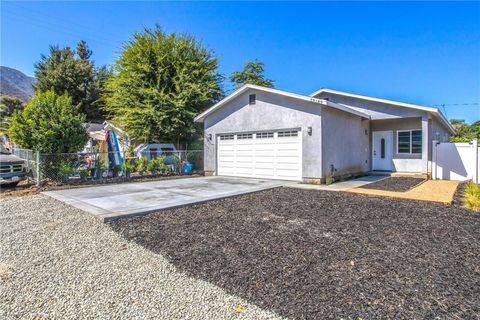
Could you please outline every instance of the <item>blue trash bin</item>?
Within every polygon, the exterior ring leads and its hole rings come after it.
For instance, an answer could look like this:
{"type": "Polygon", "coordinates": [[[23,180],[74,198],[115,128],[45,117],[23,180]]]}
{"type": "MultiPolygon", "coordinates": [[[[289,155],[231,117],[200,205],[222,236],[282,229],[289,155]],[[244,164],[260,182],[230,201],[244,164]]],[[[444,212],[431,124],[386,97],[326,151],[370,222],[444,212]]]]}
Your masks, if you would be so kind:
{"type": "Polygon", "coordinates": [[[187,174],[191,174],[192,173],[193,165],[190,163],[186,163],[183,167],[183,173],[187,174]]]}

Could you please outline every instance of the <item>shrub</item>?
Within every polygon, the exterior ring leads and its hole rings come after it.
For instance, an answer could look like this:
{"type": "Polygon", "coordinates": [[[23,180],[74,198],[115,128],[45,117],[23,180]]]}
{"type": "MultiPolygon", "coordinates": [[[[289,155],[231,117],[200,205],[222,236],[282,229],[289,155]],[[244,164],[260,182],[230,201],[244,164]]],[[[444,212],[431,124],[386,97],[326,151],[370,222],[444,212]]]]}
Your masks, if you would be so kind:
{"type": "Polygon", "coordinates": [[[147,165],[147,170],[151,172],[152,174],[156,173],[159,169],[159,162],[158,160],[154,158],[155,159],[151,159],[147,165]]]}
{"type": "Polygon", "coordinates": [[[77,107],[72,104],[72,99],[67,95],[58,95],[51,91],[45,92],[37,92],[22,111],[14,113],[11,121],[11,125],[9,129],[9,135],[14,142],[20,147],[30,149],[44,153],[75,153],[82,149],[88,140],[88,136],[83,124],[85,121],[85,116],[78,113],[77,107]]]}
{"type": "Polygon", "coordinates": [[[480,187],[472,181],[471,181],[467,183],[463,197],[463,200],[464,206],[468,208],[476,211],[480,211],[480,187]]]}
{"type": "Polygon", "coordinates": [[[120,166],[118,165],[116,165],[112,167],[112,171],[113,177],[117,177],[118,175],[121,171],[122,170],[120,166]]]}
{"type": "Polygon", "coordinates": [[[108,169],[107,165],[106,165],[105,161],[103,161],[99,160],[96,165],[96,175],[98,179],[103,178],[103,175],[108,169]]]}
{"type": "Polygon", "coordinates": [[[133,162],[129,159],[125,159],[125,160],[122,165],[126,173],[129,174],[133,171],[135,170],[135,166],[133,162]]]}
{"type": "Polygon", "coordinates": [[[140,172],[143,172],[147,170],[147,158],[145,157],[139,157],[135,159],[135,162],[136,170],[140,172]]]}
{"type": "Polygon", "coordinates": [[[68,162],[64,161],[62,161],[58,169],[58,175],[59,175],[61,180],[64,181],[68,180],[69,177],[73,172],[74,171],[72,167],[68,162]]]}

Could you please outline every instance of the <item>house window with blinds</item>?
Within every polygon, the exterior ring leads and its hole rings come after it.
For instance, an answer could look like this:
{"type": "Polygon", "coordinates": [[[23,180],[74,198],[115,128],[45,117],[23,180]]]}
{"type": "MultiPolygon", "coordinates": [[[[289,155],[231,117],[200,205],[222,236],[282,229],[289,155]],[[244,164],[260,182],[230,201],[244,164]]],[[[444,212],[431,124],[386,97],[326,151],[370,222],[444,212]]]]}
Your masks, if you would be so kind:
{"type": "Polygon", "coordinates": [[[397,133],[397,154],[422,154],[422,130],[398,130],[397,133]]]}

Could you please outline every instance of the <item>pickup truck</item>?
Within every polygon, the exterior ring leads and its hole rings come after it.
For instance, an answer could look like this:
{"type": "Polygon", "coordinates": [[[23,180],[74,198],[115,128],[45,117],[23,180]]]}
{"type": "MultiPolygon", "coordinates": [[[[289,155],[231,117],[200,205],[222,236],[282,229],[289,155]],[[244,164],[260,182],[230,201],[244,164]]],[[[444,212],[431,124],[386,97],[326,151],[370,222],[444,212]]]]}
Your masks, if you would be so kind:
{"type": "Polygon", "coordinates": [[[26,179],[28,175],[26,162],[22,159],[12,154],[2,145],[0,145],[0,187],[14,187],[22,180],[26,179]]]}

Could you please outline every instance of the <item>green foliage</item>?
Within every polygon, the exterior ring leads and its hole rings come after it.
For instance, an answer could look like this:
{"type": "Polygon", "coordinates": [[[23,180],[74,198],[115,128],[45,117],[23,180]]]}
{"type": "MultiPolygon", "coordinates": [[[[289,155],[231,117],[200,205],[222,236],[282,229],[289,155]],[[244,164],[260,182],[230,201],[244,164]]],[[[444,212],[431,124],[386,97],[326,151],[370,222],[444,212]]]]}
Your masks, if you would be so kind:
{"type": "Polygon", "coordinates": [[[59,166],[58,169],[58,174],[62,179],[63,180],[68,179],[68,178],[74,171],[71,164],[67,161],[62,161],[59,166]]]}
{"type": "Polygon", "coordinates": [[[458,133],[451,138],[451,142],[469,142],[474,139],[480,140],[480,121],[475,121],[472,125],[468,125],[464,120],[455,119],[451,119],[450,122],[455,128],[458,133]]]}
{"type": "Polygon", "coordinates": [[[18,98],[9,96],[0,96],[0,133],[7,133],[9,128],[11,124],[11,116],[17,111],[22,111],[24,107],[24,102],[18,98]]]}
{"type": "Polygon", "coordinates": [[[117,177],[120,172],[121,172],[122,168],[118,165],[114,165],[112,168],[112,171],[113,177],[117,177]]]}
{"type": "Polygon", "coordinates": [[[480,187],[472,181],[471,181],[466,184],[463,200],[464,204],[467,208],[477,211],[480,211],[480,187]]]}
{"type": "Polygon", "coordinates": [[[130,159],[126,159],[122,164],[124,170],[128,173],[130,173],[134,171],[135,169],[135,165],[130,159]]]}
{"type": "Polygon", "coordinates": [[[164,155],[162,155],[157,158],[158,165],[158,169],[161,170],[166,170],[167,168],[167,166],[165,162],[166,162],[166,156],[164,155]]]}
{"type": "Polygon", "coordinates": [[[330,176],[327,176],[326,179],[326,184],[329,185],[333,184],[335,181],[334,177],[330,176]]]}
{"type": "Polygon", "coordinates": [[[217,59],[195,39],[186,35],[166,34],[157,26],[152,29],[146,28],[142,32],[134,34],[132,39],[125,45],[120,57],[114,65],[114,73],[107,81],[106,109],[116,122],[120,124],[133,138],[146,142],[156,141],[175,141],[179,143],[183,143],[199,133],[199,127],[194,124],[193,120],[195,116],[221,98],[222,94],[221,83],[222,77],[218,71],[217,59]]]}
{"type": "Polygon", "coordinates": [[[76,109],[72,104],[71,98],[66,94],[60,96],[51,90],[46,92],[37,92],[34,98],[31,99],[22,112],[15,112],[12,118],[12,123],[9,129],[9,136],[19,147],[31,149],[44,153],[72,153],[77,152],[82,149],[89,138],[82,124],[85,120],[85,116],[78,113],[76,109]]]}
{"type": "Polygon", "coordinates": [[[270,88],[274,88],[274,81],[270,79],[265,78],[264,71],[264,63],[256,59],[257,60],[251,61],[247,61],[244,65],[244,70],[240,71],[233,72],[230,77],[230,81],[235,84],[236,89],[237,89],[246,84],[250,84],[257,85],[270,88]]]}
{"type": "Polygon", "coordinates": [[[139,157],[135,159],[135,162],[136,170],[140,172],[143,172],[147,170],[147,158],[145,157],[139,157]]]}
{"type": "Polygon", "coordinates": [[[157,172],[159,169],[159,162],[154,158],[149,161],[147,165],[147,170],[151,172],[152,174],[157,172]]]}
{"type": "Polygon", "coordinates": [[[103,178],[103,174],[108,170],[108,167],[106,162],[102,160],[97,160],[95,166],[95,174],[97,179],[99,179],[103,178]]]}
{"type": "Polygon", "coordinates": [[[61,49],[55,46],[50,47],[50,52],[48,56],[42,55],[40,61],[35,64],[35,76],[37,80],[34,86],[35,91],[43,92],[49,90],[54,90],[58,95],[68,93],[72,98],[73,105],[79,105],[79,111],[85,114],[88,121],[99,120],[103,120],[105,116],[103,110],[104,103],[101,97],[103,93],[105,81],[110,72],[104,67],[96,68],[94,63],[90,58],[92,53],[89,49],[85,41],[80,41],[77,46],[76,50],[66,47],[61,49]]]}

